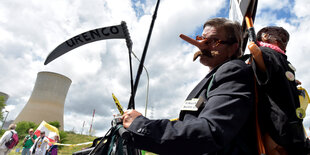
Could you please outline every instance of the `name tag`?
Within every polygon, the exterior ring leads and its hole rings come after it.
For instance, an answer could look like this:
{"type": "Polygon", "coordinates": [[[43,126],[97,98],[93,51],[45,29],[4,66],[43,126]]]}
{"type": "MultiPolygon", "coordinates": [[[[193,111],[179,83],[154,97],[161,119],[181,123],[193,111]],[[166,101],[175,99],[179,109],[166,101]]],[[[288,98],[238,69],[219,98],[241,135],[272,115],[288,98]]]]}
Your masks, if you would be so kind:
{"type": "Polygon", "coordinates": [[[183,105],[182,104],[181,110],[190,111],[197,111],[200,106],[202,102],[202,99],[194,98],[190,100],[186,100],[183,105]]]}

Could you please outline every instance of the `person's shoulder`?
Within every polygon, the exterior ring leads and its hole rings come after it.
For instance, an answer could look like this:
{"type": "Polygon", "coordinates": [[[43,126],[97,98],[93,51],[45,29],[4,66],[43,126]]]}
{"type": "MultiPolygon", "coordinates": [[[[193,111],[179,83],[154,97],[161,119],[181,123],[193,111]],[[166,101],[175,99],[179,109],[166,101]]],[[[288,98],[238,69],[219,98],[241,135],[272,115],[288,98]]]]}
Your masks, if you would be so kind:
{"type": "Polygon", "coordinates": [[[7,134],[12,133],[8,130],[4,132],[3,136],[5,135],[9,135],[7,134]]]}
{"type": "Polygon", "coordinates": [[[283,61],[281,62],[287,61],[287,57],[286,55],[276,51],[277,50],[272,49],[268,47],[260,47],[260,48],[262,52],[263,57],[265,64],[272,64],[267,66],[273,66],[273,67],[277,66],[281,66],[283,65],[279,62],[283,61]]]}
{"type": "Polygon", "coordinates": [[[223,69],[236,70],[248,70],[250,67],[251,66],[247,64],[242,60],[238,59],[235,59],[228,61],[222,65],[219,69],[223,69]]]}
{"type": "Polygon", "coordinates": [[[11,134],[12,130],[8,130],[3,134],[7,134],[5,135],[10,134],[11,134]]]}
{"type": "Polygon", "coordinates": [[[6,130],[8,131],[4,131],[6,132],[1,136],[6,137],[11,137],[12,133],[11,134],[11,130],[6,130]]]}
{"type": "Polygon", "coordinates": [[[231,60],[225,63],[221,66],[220,66],[216,72],[216,74],[219,74],[229,76],[235,75],[246,76],[246,77],[251,76],[253,72],[251,67],[248,63],[247,65],[243,60],[237,59],[233,59],[235,60],[231,60]]]}
{"type": "Polygon", "coordinates": [[[245,63],[246,62],[240,59],[234,59],[227,62],[230,64],[235,64],[239,66],[246,67],[249,65],[245,63]]]}
{"type": "Polygon", "coordinates": [[[262,46],[258,47],[262,50],[260,51],[269,52],[273,52],[274,50],[268,47],[262,46]]]}
{"type": "Polygon", "coordinates": [[[48,138],[44,138],[44,142],[48,144],[50,142],[48,138]]]}
{"type": "Polygon", "coordinates": [[[271,48],[262,46],[260,47],[259,47],[264,55],[266,55],[273,56],[271,55],[279,57],[280,56],[285,56],[285,55],[279,52],[278,52],[275,50],[271,48]]]}

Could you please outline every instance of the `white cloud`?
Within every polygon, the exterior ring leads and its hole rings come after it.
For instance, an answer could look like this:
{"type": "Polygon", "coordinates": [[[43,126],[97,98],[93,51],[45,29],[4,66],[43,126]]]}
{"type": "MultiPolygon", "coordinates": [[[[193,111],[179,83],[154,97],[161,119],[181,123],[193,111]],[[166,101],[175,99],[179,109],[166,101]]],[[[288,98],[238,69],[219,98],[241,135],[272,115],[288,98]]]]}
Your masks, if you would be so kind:
{"type": "Polygon", "coordinates": [[[296,0],[295,3],[294,7],[294,11],[297,17],[309,17],[310,15],[310,13],[308,9],[310,8],[310,2],[307,0],[296,0]]]}
{"type": "MultiPolygon", "coordinates": [[[[263,8],[264,9],[274,11],[278,10],[292,6],[292,3],[291,5],[290,0],[280,0],[282,1],[276,0],[259,0],[258,3],[258,10],[257,14],[262,13],[263,8]]],[[[281,11],[285,11],[287,10],[283,10],[281,11]]]]}

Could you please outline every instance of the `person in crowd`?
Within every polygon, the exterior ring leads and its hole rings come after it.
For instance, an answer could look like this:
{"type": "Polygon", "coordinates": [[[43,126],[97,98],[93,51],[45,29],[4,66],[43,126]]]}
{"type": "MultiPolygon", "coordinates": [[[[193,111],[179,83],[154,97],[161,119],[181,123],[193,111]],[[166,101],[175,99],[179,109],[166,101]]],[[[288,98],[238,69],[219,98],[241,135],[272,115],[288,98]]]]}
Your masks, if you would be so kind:
{"type": "MultiPolygon", "coordinates": [[[[48,151],[47,155],[57,155],[58,151],[58,145],[56,144],[52,144],[48,150],[47,153],[48,151]]],[[[60,142],[59,137],[58,135],[55,135],[54,140],[55,138],[55,143],[59,143],[60,142]]]]}
{"type": "Polygon", "coordinates": [[[35,140],[37,137],[34,133],[34,131],[31,127],[28,131],[29,135],[28,135],[24,138],[23,145],[22,155],[30,155],[30,151],[29,151],[33,144],[34,144],[35,140]]]}
{"type": "Polygon", "coordinates": [[[239,155],[248,155],[257,154],[257,146],[255,130],[254,81],[253,72],[250,66],[238,58],[242,56],[241,47],[241,30],[240,25],[225,18],[214,18],[209,20],[204,24],[203,29],[202,36],[198,37],[204,45],[199,47],[200,51],[195,54],[195,57],[200,57],[200,63],[209,68],[209,72],[207,74],[190,93],[183,105],[179,116],[179,120],[175,121],[170,121],[166,119],[151,120],[145,117],[139,112],[135,110],[127,110],[122,117],[123,121],[123,125],[132,135],[134,146],[137,148],[160,154],[185,154],[230,155],[234,154],[239,155]]]}
{"type": "Polygon", "coordinates": [[[48,146],[49,141],[47,137],[45,137],[45,131],[41,131],[40,133],[40,137],[39,137],[35,140],[34,144],[30,149],[31,153],[35,155],[45,155],[47,150],[49,146],[49,144],[48,146]]]}
{"type": "Polygon", "coordinates": [[[6,148],[8,147],[4,144],[12,137],[13,134],[18,133],[14,130],[16,129],[16,124],[10,124],[8,129],[2,136],[0,140],[0,155],[8,155],[9,153],[12,149],[6,148]]]}

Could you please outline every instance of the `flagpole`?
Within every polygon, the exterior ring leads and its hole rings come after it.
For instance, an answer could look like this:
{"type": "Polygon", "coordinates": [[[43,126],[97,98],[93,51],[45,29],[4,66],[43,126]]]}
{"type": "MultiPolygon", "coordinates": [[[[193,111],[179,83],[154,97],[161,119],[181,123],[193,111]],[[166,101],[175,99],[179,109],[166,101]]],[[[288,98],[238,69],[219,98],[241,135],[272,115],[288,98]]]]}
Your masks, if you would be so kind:
{"type": "Polygon", "coordinates": [[[147,51],[150,39],[154,25],[156,17],[157,17],[157,11],[159,6],[160,0],[158,0],[156,5],[152,20],[148,34],[144,48],[142,56],[140,60],[142,61],[140,62],[136,77],[133,90],[131,94],[128,106],[128,109],[135,109],[135,105],[134,100],[136,92],[139,82],[140,77],[143,69],[143,66],[147,51]]]}
{"type": "Polygon", "coordinates": [[[131,90],[131,94],[134,91],[133,82],[132,64],[131,52],[132,53],[133,53],[132,51],[132,47],[133,43],[130,36],[127,26],[126,22],[124,21],[121,22],[121,26],[122,26],[126,41],[126,44],[128,49],[129,59],[130,75],[130,80],[131,90]]]}
{"type": "Polygon", "coordinates": [[[85,122],[86,121],[83,121],[83,122],[81,133],[82,136],[84,128],[85,122]]]}
{"type": "Polygon", "coordinates": [[[92,127],[94,117],[95,113],[95,109],[94,108],[93,113],[91,123],[89,133],[89,135],[91,135],[92,127]]]}

